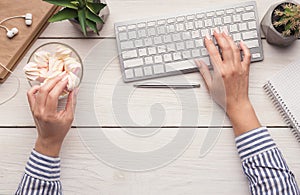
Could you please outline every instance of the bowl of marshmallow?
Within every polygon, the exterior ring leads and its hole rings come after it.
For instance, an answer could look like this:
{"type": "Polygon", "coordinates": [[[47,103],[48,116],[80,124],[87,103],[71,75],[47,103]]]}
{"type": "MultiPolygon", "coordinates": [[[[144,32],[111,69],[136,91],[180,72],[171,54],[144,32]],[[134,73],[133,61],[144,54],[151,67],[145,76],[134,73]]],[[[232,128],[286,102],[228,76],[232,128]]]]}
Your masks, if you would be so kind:
{"type": "Polygon", "coordinates": [[[51,42],[42,45],[35,49],[31,55],[27,63],[23,69],[25,73],[26,77],[28,81],[31,86],[40,85],[42,86],[50,80],[56,77],[61,74],[65,73],[65,77],[68,81],[67,85],[60,97],[61,98],[67,97],[68,93],[78,87],[81,82],[83,74],[83,66],[82,61],[80,57],[76,51],[71,47],[65,44],[57,42],[51,42]]]}

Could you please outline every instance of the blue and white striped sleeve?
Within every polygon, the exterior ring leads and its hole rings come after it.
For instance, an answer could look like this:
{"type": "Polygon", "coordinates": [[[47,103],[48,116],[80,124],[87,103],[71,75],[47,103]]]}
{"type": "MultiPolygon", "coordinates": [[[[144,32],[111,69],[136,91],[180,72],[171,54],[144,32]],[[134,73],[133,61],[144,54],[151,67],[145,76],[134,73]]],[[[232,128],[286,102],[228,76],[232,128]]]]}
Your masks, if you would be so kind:
{"type": "Polygon", "coordinates": [[[18,195],[38,194],[47,195],[53,195],[62,194],[62,189],[60,179],[60,158],[54,158],[43,155],[34,150],[32,150],[31,154],[25,168],[25,172],[21,181],[15,194],[18,195]]]}
{"type": "Polygon", "coordinates": [[[240,157],[242,162],[243,170],[248,179],[249,183],[250,191],[252,195],[273,194],[279,194],[300,195],[300,191],[293,173],[288,167],[281,153],[277,147],[275,143],[271,137],[266,127],[262,127],[248,132],[236,138],[236,144],[238,151],[240,157]]]}

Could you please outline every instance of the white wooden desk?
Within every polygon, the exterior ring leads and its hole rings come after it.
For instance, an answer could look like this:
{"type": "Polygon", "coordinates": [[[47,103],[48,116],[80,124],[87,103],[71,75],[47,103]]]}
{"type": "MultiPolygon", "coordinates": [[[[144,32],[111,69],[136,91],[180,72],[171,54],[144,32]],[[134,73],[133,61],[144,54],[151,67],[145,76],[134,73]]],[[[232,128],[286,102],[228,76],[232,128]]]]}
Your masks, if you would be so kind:
{"type": "MultiPolygon", "coordinates": [[[[189,195],[200,194],[248,194],[248,187],[246,179],[242,172],[241,165],[235,147],[231,125],[220,109],[215,107],[206,90],[203,81],[198,73],[187,74],[183,76],[170,77],[162,81],[175,81],[179,79],[184,79],[190,82],[196,82],[202,85],[200,89],[176,91],[165,89],[139,89],[134,91],[132,84],[126,84],[118,82],[121,77],[116,51],[115,35],[112,28],[114,22],[186,11],[212,6],[222,3],[242,2],[238,0],[211,0],[205,1],[187,0],[183,1],[177,0],[109,0],[108,3],[111,13],[100,37],[92,35],[85,39],[68,21],[50,24],[18,66],[14,72],[21,78],[21,89],[15,98],[0,107],[0,194],[11,194],[15,191],[23,173],[24,167],[35,140],[36,134],[26,98],[26,92],[29,88],[22,70],[32,50],[44,43],[55,41],[66,43],[76,49],[84,60],[84,76],[79,94],[75,120],[72,128],[66,139],[61,153],[62,163],[62,170],[61,177],[65,194],[145,195],[150,194],[160,195],[179,194],[189,195]],[[105,133],[103,139],[110,140],[113,144],[130,151],[145,153],[158,150],[172,141],[183,126],[187,131],[194,129],[195,135],[183,154],[178,156],[174,161],[154,170],[135,172],[113,168],[97,158],[88,148],[81,138],[82,133],[93,133],[98,130],[105,133]],[[212,150],[205,157],[199,158],[200,150],[208,132],[222,129],[220,136],[212,150]],[[156,135],[143,137],[126,133],[128,131],[138,134],[152,132],[157,129],[156,135]],[[183,120],[183,117],[191,116],[196,113],[198,120],[183,120]],[[189,99],[191,94],[195,106],[181,102],[189,99]],[[127,110],[119,110],[123,103],[129,106],[127,110]],[[130,121],[122,118],[128,110],[130,121]],[[161,122],[156,116],[164,117],[161,122]],[[127,92],[131,93],[122,95],[121,91],[127,92]],[[154,118],[154,123],[150,122],[154,118]]],[[[250,82],[250,97],[262,124],[269,127],[270,132],[281,150],[299,182],[300,178],[300,146],[262,89],[262,85],[272,76],[292,61],[299,57],[300,41],[288,48],[282,49],[270,45],[263,39],[265,60],[251,65],[250,82]]],[[[0,101],[11,94],[16,86],[16,80],[11,76],[4,84],[0,85],[0,101]]],[[[260,19],[274,0],[257,0],[260,19]]],[[[121,161],[127,158],[113,153],[112,148],[107,148],[106,153],[121,161]]],[[[87,137],[93,141],[105,141],[92,137],[87,137]]],[[[131,168],[137,167],[141,164],[132,163],[131,168]]],[[[161,159],[152,159],[153,163],[161,159]]]]}

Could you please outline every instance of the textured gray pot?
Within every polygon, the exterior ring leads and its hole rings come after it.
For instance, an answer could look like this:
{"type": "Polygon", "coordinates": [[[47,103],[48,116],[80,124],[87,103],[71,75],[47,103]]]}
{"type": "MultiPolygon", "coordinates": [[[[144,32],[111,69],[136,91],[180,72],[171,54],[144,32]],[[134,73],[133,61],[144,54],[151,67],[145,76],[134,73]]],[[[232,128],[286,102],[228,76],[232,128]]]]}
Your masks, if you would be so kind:
{"type": "Polygon", "coordinates": [[[297,2],[290,0],[286,1],[283,1],[275,4],[271,6],[267,12],[262,20],[261,25],[261,27],[266,37],[268,43],[279,46],[284,47],[291,45],[296,39],[297,41],[297,37],[293,36],[286,37],[284,36],[275,29],[272,23],[272,14],[275,8],[279,5],[286,2],[295,4],[299,4],[297,2]]]}
{"type": "MultiPolygon", "coordinates": [[[[105,23],[106,22],[108,17],[110,13],[108,5],[106,6],[100,11],[99,15],[102,19],[105,23]]],[[[77,29],[82,32],[81,26],[80,25],[78,21],[74,19],[71,19],[69,20],[72,25],[77,29]]],[[[100,23],[98,23],[97,26],[98,31],[99,31],[103,28],[104,24],[100,23]]],[[[94,2],[99,2],[107,4],[106,1],[107,0],[94,0],[94,2]]],[[[93,32],[93,30],[88,27],[87,30],[88,33],[93,32]]]]}

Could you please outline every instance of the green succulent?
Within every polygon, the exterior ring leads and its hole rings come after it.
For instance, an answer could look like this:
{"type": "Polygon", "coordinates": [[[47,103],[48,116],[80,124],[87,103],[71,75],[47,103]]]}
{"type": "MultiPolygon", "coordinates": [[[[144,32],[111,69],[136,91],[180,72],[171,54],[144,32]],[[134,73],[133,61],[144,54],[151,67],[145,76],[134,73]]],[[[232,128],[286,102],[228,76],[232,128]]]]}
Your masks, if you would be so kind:
{"type": "Polygon", "coordinates": [[[300,5],[291,4],[287,4],[282,6],[283,10],[275,10],[275,15],[279,17],[280,19],[272,24],[276,27],[282,26],[283,28],[284,26],[284,30],[282,33],[283,36],[289,36],[293,34],[297,37],[299,37],[300,35],[300,5]]]}
{"type": "Polygon", "coordinates": [[[93,31],[99,35],[99,33],[97,27],[97,23],[104,23],[104,22],[98,14],[106,5],[100,2],[96,2],[92,0],[43,0],[47,2],[55,5],[64,7],[64,8],[52,16],[48,21],[51,22],[55,22],[73,18],[74,19],[78,20],[79,23],[83,33],[85,37],[87,33],[87,27],[88,27],[93,30],[93,31]]]}

